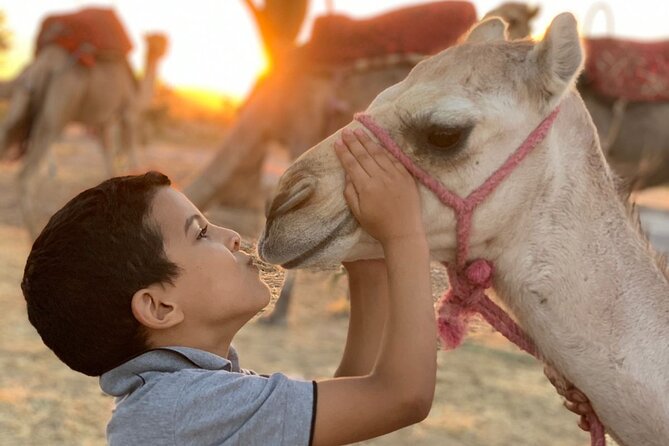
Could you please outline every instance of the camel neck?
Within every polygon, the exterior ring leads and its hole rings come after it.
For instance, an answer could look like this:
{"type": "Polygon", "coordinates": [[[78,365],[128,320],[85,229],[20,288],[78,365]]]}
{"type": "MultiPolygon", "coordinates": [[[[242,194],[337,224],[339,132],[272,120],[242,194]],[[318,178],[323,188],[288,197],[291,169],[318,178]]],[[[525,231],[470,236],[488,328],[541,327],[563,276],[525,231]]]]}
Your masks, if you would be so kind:
{"type": "Polygon", "coordinates": [[[619,200],[592,128],[581,124],[590,122],[565,110],[549,143],[560,148],[552,151],[561,162],[548,175],[552,180],[544,189],[538,192],[530,209],[517,224],[514,240],[505,242],[506,249],[495,261],[497,272],[494,287],[499,296],[511,310],[546,358],[589,395],[617,394],[623,399],[625,390],[619,374],[631,382],[643,382],[648,393],[669,391],[665,376],[668,354],[657,354],[667,350],[666,341],[669,336],[669,287],[662,271],[648,251],[647,244],[628,215],[627,207],[619,200]],[[610,383],[618,379],[620,389],[591,390],[610,383]]]}

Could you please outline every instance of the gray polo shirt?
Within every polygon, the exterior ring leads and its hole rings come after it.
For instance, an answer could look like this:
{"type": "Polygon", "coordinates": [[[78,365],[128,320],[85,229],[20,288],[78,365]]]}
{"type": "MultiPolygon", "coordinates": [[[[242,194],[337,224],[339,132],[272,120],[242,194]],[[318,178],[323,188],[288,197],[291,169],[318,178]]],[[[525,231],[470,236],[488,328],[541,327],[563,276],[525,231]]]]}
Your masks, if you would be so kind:
{"type": "Polygon", "coordinates": [[[168,347],[149,351],[100,376],[100,386],[105,393],[117,397],[115,408],[107,428],[107,441],[111,446],[142,445],[290,445],[310,445],[315,418],[316,382],[291,379],[279,373],[266,377],[240,368],[236,353],[231,347],[228,359],[205,351],[182,347],[168,347]]]}

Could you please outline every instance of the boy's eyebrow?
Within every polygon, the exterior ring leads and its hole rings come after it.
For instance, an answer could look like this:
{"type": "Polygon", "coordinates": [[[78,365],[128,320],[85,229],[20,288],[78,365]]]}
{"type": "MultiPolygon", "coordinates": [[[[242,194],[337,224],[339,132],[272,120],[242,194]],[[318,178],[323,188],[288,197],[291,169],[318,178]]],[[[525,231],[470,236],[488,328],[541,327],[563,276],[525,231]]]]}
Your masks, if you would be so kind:
{"type": "Polygon", "coordinates": [[[200,223],[202,219],[199,214],[194,214],[189,217],[186,220],[184,228],[184,232],[187,236],[189,227],[190,227],[194,220],[200,220],[200,223]]]}

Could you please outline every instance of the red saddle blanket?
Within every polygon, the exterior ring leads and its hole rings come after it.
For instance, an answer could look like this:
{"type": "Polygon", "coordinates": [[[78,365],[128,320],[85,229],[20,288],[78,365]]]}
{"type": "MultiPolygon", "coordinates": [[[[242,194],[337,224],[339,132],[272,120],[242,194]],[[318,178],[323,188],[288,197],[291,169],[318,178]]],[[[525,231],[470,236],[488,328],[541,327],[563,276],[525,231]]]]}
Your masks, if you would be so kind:
{"type": "Polygon", "coordinates": [[[40,52],[43,47],[54,43],[65,49],[72,54],[76,55],[79,62],[86,66],[94,65],[96,57],[102,55],[112,55],[125,56],[132,48],[132,44],[125,29],[114,10],[105,8],[86,8],[77,12],[68,14],[47,16],[42,22],[36,45],[36,54],[40,52]]]}
{"type": "Polygon", "coordinates": [[[585,74],[587,81],[596,92],[604,96],[623,99],[636,102],[661,101],[669,101],[669,40],[652,42],[646,42],[609,38],[586,38],[584,42],[587,54],[585,70],[585,74]]]}
{"type": "Polygon", "coordinates": [[[398,9],[369,19],[356,20],[344,15],[328,15],[317,18],[314,24],[310,40],[299,51],[299,57],[305,62],[320,65],[344,65],[359,59],[370,58],[391,54],[408,54],[412,53],[430,55],[450,46],[477,21],[475,6],[468,1],[442,1],[398,9]]]}

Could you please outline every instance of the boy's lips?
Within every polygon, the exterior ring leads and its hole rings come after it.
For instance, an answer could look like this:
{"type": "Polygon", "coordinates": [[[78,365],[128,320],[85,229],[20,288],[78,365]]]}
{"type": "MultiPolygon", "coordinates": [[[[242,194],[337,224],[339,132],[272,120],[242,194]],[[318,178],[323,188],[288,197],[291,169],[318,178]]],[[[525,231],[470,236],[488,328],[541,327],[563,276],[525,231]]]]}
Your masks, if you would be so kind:
{"type": "Polygon", "coordinates": [[[254,257],[251,255],[246,255],[247,259],[246,260],[246,265],[250,268],[255,269],[253,270],[259,271],[259,269],[257,265],[254,260],[254,257]]]}

